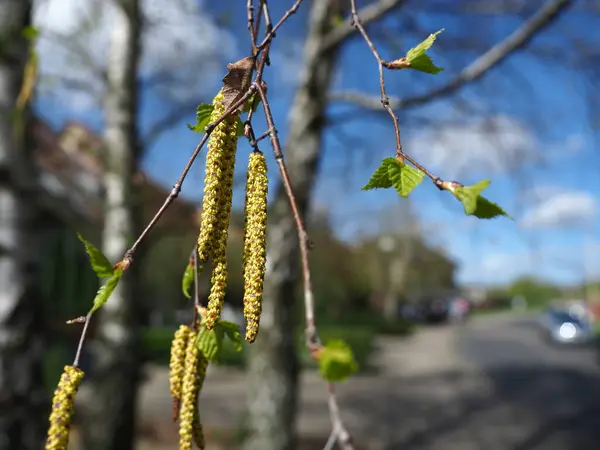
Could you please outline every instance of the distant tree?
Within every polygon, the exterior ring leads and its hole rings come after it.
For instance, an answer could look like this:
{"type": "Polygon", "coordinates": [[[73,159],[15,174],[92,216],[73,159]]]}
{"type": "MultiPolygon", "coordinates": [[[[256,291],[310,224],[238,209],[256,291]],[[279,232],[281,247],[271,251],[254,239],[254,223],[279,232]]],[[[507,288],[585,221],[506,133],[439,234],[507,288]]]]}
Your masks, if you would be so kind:
{"type": "Polygon", "coordinates": [[[39,290],[39,270],[38,251],[41,244],[39,237],[39,213],[37,199],[37,181],[32,158],[32,145],[25,130],[29,120],[29,111],[25,104],[17,105],[17,101],[24,78],[24,70],[29,54],[29,46],[23,32],[31,23],[32,2],[28,0],[2,0],[0,4],[0,285],[0,449],[38,450],[42,447],[46,429],[48,405],[43,380],[44,346],[43,325],[43,307],[39,290]]]}

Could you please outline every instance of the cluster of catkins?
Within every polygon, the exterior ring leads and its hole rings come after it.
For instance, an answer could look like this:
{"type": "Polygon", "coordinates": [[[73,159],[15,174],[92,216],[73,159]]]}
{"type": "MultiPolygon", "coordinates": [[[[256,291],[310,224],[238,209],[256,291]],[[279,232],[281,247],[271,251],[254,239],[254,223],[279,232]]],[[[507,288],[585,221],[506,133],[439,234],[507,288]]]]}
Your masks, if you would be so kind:
{"type": "MultiPolygon", "coordinates": [[[[198,258],[200,266],[212,261],[211,288],[206,309],[201,307],[201,325],[210,330],[218,323],[223,306],[227,284],[227,243],[232,204],[234,172],[238,135],[237,131],[238,117],[233,115],[224,119],[212,132],[208,144],[202,217],[198,243],[198,258]]],[[[243,262],[244,292],[244,316],[246,320],[246,330],[245,339],[250,343],[254,342],[258,334],[264,279],[266,267],[266,235],[268,183],[266,159],[260,151],[253,151],[249,158],[246,187],[243,262]]],[[[199,448],[204,449],[204,437],[198,409],[198,399],[204,380],[209,362],[200,349],[197,339],[198,333],[196,323],[193,328],[183,325],[175,332],[171,348],[170,371],[170,386],[173,403],[174,420],[179,419],[180,450],[190,450],[194,441],[199,448]]],[[[224,114],[226,109],[223,103],[223,93],[221,90],[213,100],[214,108],[209,122],[214,122],[224,114]]]]}
{"type": "Polygon", "coordinates": [[[179,450],[191,450],[194,441],[199,449],[204,449],[205,445],[204,436],[198,409],[198,399],[206,374],[208,362],[200,350],[197,341],[198,332],[182,324],[175,333],[171,348],[170,369],[170,387],[171,395],[174,401],[173,419],[177,420],[178,415],[180,420],[179,429],[179,450]]]}
{"type": "MultiPolygon", "coordinates": [[[[231,115],[221,122],[212,132],[208,145],[202,217],[198,245],[199,264],[212,260],[211,290],[209,294],[205,324],[208,329],[212,329],[220,317],[224,301],[227,283],[227,241],[232,202],[234,171],[237,147],[237,116],[231,115]]],[[[268,187],[266,158],[258,150],[250,153],[247,176],[245,207],[245,225],[243,257],[244,300],[244,316],[247,324],[245,338],[250,343],[254,342],[258,333],[266,260],[267,191],[268,187]]],[[[222,90],[213,100],[214,108],[210,120],[215,121],[227,110],[223,104],[222,90]]]]}
{"type": "MultiPolygon", "coordinates": [[[[191,327],[183,325],[176,331],[172,342],[170,365],[170,389],[174,402],[174,420],[180,419],[180,450],[191,450],[193,441],[201,449],[205,447],[203,431],[198,410],[198,399],[204,380],[209,362],[198,345],[198,325],[212,329],[219,320],[224,302],[227,280],[227,264],[226,251],[232,201],[234,170],[238,139],[237,126],[239,118],[231,114],[216,126],[209,139],[207,157],[202,220],[198,243],[198,253],[200,265],[212,261],[211,287],[207,308],[201,311],[202,320],[191,327]]],[[[247,323],[245,339],[250,343],[254,342],[258,334],[266,261],[267,191],[268,186],[266,161],[264,155],[258,151],[253,151],[250,155],[248,167],[245,206],[245,227],[243,256],[244,294],[244,315],[247,323]]],[[[73,413],[74,398],[84,375],[83,371],[74,366],[66,366],[55,391],[46,446],[45,450],[67,450],[70,424],[73,413]]],[[[213,123],[226,112],[222,89],[213,100],[214,108],[210,119],[213,123]]]]}

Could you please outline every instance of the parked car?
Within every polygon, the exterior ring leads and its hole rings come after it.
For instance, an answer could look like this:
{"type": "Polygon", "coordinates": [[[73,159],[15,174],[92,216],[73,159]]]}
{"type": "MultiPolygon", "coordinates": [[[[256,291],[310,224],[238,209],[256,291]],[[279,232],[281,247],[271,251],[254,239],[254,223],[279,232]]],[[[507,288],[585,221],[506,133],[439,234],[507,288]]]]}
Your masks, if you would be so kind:
{"type": "Polygon", "coordinates": [[[591,324],[587,317],[579,315],[573,314],[567,309],[548,309],[544,315],[541,322],[542,328],[542,336],[548,343],[564,345],[569,344],[587,344],[592,342],[594,335],[591,324]]]}

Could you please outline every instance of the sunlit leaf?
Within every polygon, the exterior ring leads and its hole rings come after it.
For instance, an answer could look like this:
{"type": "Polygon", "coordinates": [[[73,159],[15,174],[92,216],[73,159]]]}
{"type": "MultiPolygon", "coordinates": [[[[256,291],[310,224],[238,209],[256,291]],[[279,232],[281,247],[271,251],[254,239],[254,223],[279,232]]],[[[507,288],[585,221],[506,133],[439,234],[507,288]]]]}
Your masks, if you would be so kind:
{"type": "Polygon", "coordinates": [[[318,353],[318,363],[321,376],[328,381],[333,382],[337,382],[345,380],[352,374],[358,370],[358,365],[351,349],[343,340],[334,340],[327,343],[318,353]]]}
{"type": "Polygon", "coordinates": [[[78,238],[84,245],[90,261],[91,266],[94,271],[99,278],[104,278],[111,277],[114,272],[113,267],[109,261],[103,253],[91,243],[84,239],[80,233],[77,233],[78,238]]]}

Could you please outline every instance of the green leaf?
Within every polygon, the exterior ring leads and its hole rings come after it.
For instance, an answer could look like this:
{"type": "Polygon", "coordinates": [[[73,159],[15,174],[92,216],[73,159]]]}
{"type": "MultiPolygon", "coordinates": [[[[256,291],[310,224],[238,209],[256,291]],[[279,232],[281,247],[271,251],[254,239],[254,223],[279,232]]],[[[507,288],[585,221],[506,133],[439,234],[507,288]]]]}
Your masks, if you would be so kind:
{"type": "Polygon", "coordinates": [[[90,313],[93,313],[103,306],[107,301],[114,290],[118,284],[124,272],[123,268],[118,268],[120,269],[115,270],[111,278],[108,279],[103,286],[101,286],[97,293],[93,303],[93,307],[91,308],[90,313]]]}
{"type": "Polygon", "coordinates": [[[394,161],[395,164],[389,164],[388,173],[394,187],[400,196],[406,197],[423,181],[424,173],[417,169],[395,160],[394,161]]]}
{"type": "Polygon", "coordinates": [[[222,327],[216,326],[209,331],[203,323],[198,334],[197,343],[200,350],[207,359],[212,362],[218,363],[220,360],[224,335],[224,331],[222,327]]]}
{"type": "Polygon", "coordinates": [[[185,270],[182,281],[182,291],[186,298],[191,299],[191,295],[190,290],[195,280],[195,273],[193,264],[188,264],[185,270]]]}
{"type": "Polygon", "coordinates": [[[247,113],[252,109],[253,112],[256,112],[259,102],[254,103],[255,99],[256,99],[258,94],[254,92],[246,102],[242,111],[242,112],[247,113]]]}
{"type": "Polygon", "coordinates": [[[113,276],[114,271],[113,267],[109,261],[103,253],[92,244],[84,239],[80,233],[76,233],[79,239],[84,245],[90,260],[90,263],[94,271],[99,278],[105,278],[113,276]]]}
{"type": "Polygon", "coordinates": [[[237,136],[240,137],[245,137],[244,129],[245,127],[244,123],[239,116],[236,117],[237,129],[237,136]]]}
{"type": "Polygon", "coordinates": [[[192,126],[188,124],[188,128],[193,131],[199,133],[204,133],[206,127],[210,122],[210,118],[214,108],[213,104],[203,103],[198,106],[196,112],[196,124],[192,126]]]}
{"type": "Polygon", "coordinates": [[[411,48],[406,55],[406,60],[410,68],[427,73],[436,74],[445,69],[436,66],[425,52],[432,46],[436,39],[437,35],[443,31],[441,28],[437,33],[431,34],[423,41],[415,47],[411,48]]]}
{"type": "Polygon", "coordinates": [[[334,340],[327,343],[327,345],[320,350],[318,358],[319,368],[322,377],[328,381],[333,382],[345,381],[350,375],[359,369],[351,349],[343,340],[334,340]]]}
{"type": "Polygon", "coordinates": [[[26,26],[22,31],[22,35],[28,40],[32,40],[36,39],[39,35],[39,31],[36,27],[30,26],[26,26]]]}
{"type": "Polygon", "coordinates": [[[433,74],[437,74],[445,69],[436,66],[428,55],[421,55],[410,62],[409,68],[426,73],[433,74]]]}
{"type": "Polygon", "coordinates": [[[489,219],[501,216],[512,217],[499,206],[496,204],[481,196],[482,192],[489,187],[490,181],[485,179],[473,185],[460,187],[455,188],[453,194],[463,205],[464,210],[467,215],[471,215],[483,219],[489,219]]]}
{"type": "Polygon", "coordinates": [[[226,336],[231,340],[235,347],[236,351],[241,352],[243,348],[243,344],[240,330],[240,326],[235,323],[227,321],[220,320],[217,325],[222,328],[226,336]]]}
{"type": "Polygon", "coordinates": [[[378,169],[374,172],[369,181],[361,190],[383,189],[392,187],[393,183],[389,176],[389,167],[398,163],[394,158],[386,158],[382,160],[381,164],[378,169]]]}

